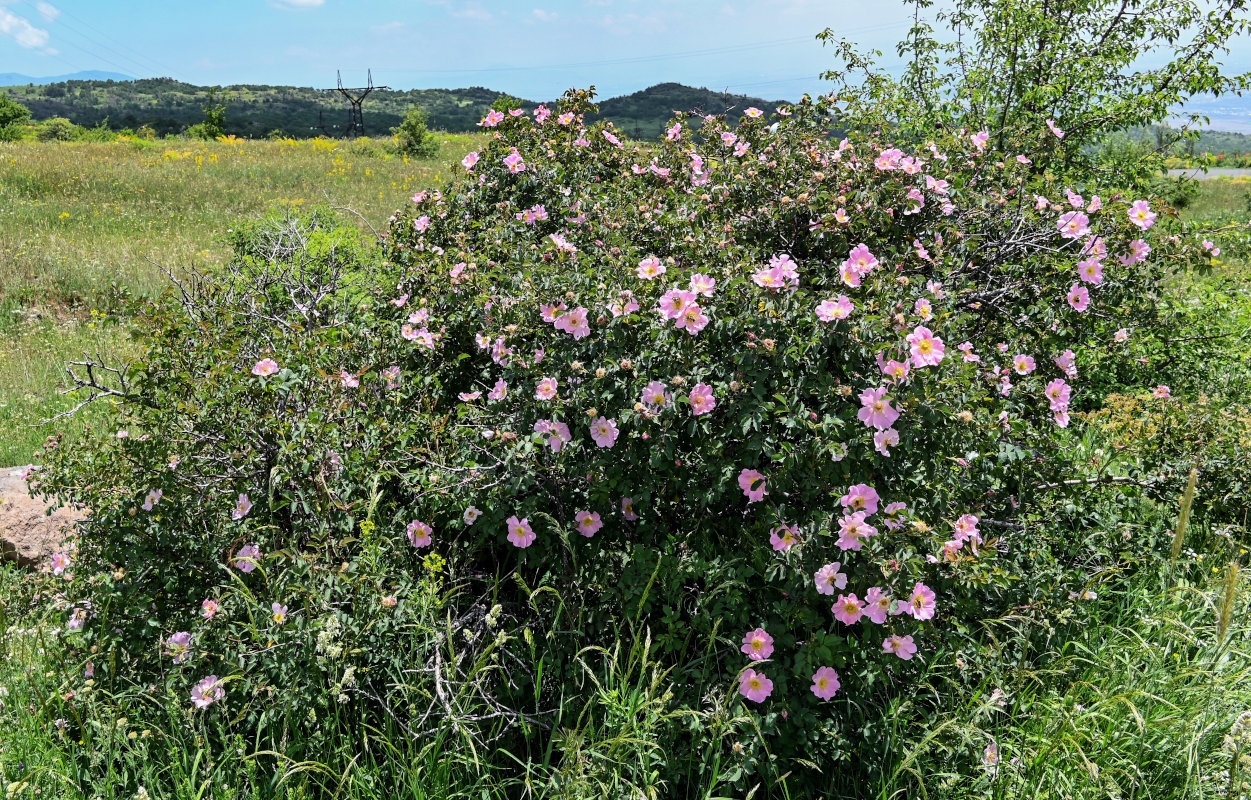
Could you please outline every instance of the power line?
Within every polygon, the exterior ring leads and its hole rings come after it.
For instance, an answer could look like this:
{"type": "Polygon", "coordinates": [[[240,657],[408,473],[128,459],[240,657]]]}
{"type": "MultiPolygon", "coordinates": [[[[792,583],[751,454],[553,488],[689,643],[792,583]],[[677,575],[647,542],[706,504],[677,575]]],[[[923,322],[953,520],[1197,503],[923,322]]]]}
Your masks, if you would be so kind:
{"type": "MultiPolygon", "coordinates": [[[[73,41],[67,40],[63,42],[92,57],[100,60],[124,72],[138,71],[142,72],[164,72],[171,77],[176,77],[176,71],[145,56],[140,57],[119,51],[96,38],[112,41],[120,47],[130,50],[126,45],[102,33],[87,22],[63,9],[57,9],[60,13],[56,20],[56,24],[75,34],[92,46],[98,48],[130,63],[132,66],[124,66],[73,41]],[[94,33],[95,37],[66,22],[65,17],[73,19],[94,33]]],[[[38,12],[38,8],[28,0],[19,0],[19,3],[38,12]]]]}

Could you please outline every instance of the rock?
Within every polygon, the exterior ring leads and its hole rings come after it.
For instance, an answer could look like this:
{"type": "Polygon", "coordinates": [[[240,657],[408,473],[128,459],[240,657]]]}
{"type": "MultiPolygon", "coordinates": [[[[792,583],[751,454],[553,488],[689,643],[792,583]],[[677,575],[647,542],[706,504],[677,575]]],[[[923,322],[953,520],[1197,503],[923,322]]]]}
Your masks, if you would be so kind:
{"type": "Polygon", "coordinates": [[[0,469],[0,559],[12,560],[23,566],[36,566],[47,561],[54,553],[61,551],[67,539],[71,538],[75,526],[85,515],[70,508],[59,508],[49,515],[45,512],[50,503],[42,499],[30,498],[28,488],[22,477],[25,467],[0,469]]]}

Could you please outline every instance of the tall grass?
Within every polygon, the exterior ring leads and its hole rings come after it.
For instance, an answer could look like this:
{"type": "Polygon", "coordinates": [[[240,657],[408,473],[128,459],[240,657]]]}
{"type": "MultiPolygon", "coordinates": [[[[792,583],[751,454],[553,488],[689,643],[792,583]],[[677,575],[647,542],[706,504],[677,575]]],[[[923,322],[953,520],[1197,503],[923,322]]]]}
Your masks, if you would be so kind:
{"type": "MultiPolygon", "coordinates": [[[[436,134],[441,150],[433,160],[413,161],[389,153],[385,140],[309,140],[206,142],[193,141],[33,142],[0,143],[0,467],[27,463],[50,430],[30,426],[73,407],[76,401],[57,395],[64,386],[64,361],[98,350],[119,355],[131,352],[124,324],[134,299],[157,294],[168,284],[160,267],[176,270],[192,265],[210,269],[229,255],[224,235],[236,223],[276,207],[327,205],[351,208],[360,216],[346,215],[361,226],[381,230],[390,214],[415,191],[437,185],[449,176],[449,166],[479,141],[474,135],[436,134]]],[[[77,432],[87,420],[101,417],[99,410],[53,429],[77,432]]]]}

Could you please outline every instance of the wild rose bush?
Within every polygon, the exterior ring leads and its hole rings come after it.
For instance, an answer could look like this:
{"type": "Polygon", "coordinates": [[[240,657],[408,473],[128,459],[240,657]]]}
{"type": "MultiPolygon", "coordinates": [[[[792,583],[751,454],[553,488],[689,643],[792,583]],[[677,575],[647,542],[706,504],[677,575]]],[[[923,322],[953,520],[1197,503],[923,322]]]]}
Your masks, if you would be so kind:
{"type": "Polygon", "coordinates": [[[733,130],[716,118],[675,118],[663,142],[644,148],[623,142],[610,125],[583,126],[589,95],[571,91],[557,108],[487,116],[492,142],[463,161],[464,175],[439,191],[421,192],[392,217],[381,257],[345,235],[297,227],[239,234],[239,258],[227,280],[184,286],[182,300],[154,311],[151,349],[124,392],[120,423],[129,433],[50,449],[41,484],[91,509],[74,568],[89,641],[131,675],[168,668],[171,637],[186,631],[192,644],[168,690],[190,693],[207,676],[227,679],[220,699],[195,701],[208,709],[246,702],[257,719],[299,720],[328,690],[411,723],[456,716],[443,691],[439,644],[464,627],[465,665],[523,651],[545,663],[542,673],[503,666],[472,686],[500,722],[550,712],[576,673],[580,648],[648,631],[681,705],[697,709],[730,695],[758,714],[769,752],[828,765],[881,746],[883,698],[909,692],[911,676],[1011,605],[1067,603],[1063,564],[1083,553],[1080,534],[1038,523],[1054,502],[1082,492],[1071,411],[1099,403],[1085,387],[1088,366],[1116,361],[1118,329],[1150,330],[1161,271],[1201,257],[1194,242],[1158,235],[1169,210],[1112,186],[1052,184],[1045,167],[1065,154],[1061,119],[997,151],[987,130],[960,130],[930,141],[897,142],[877,130],[827,136],[837,109],[828,99],[747,114],[733,130]],[[340,661],[300,687],[331,624],[340,661]],[[415,605],[421,625],[385,622],[396,605],[415,605]],[[439,589],[431,590],[429,554],[438,554],[439,589]],[[417,693],[392,703],[387,692],[402,684],[417,693]],[[448,603],[457,625],[435,625],[448,603]]]}

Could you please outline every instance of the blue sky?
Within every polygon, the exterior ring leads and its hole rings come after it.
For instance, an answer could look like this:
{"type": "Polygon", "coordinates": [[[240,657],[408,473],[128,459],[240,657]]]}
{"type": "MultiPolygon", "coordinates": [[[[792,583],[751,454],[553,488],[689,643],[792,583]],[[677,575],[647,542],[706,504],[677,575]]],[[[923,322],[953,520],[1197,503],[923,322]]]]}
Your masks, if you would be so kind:
{"type": "Polygon", "coordinates": [[[836,27],[849,38],[888,53],[910,23],[901,1],[855,2],[848,0],[413,0],[221,0],[191,3],[174,0],[0,0],[0,71],[46,76],[97,68],[142,77],[166,75],[197,84],[268,83],[331,87],[340,68],[346,85],[364,85],[366,68],[372,68],[375,82],[398,88],[486,86],[532,99],[551,99],[570,86],[595,84],[604,97],[635,91],[665,80],[785,100],[822,88],[817,74],[830,64],[829,54],[812,37],[826,26],[836,27]]]}

